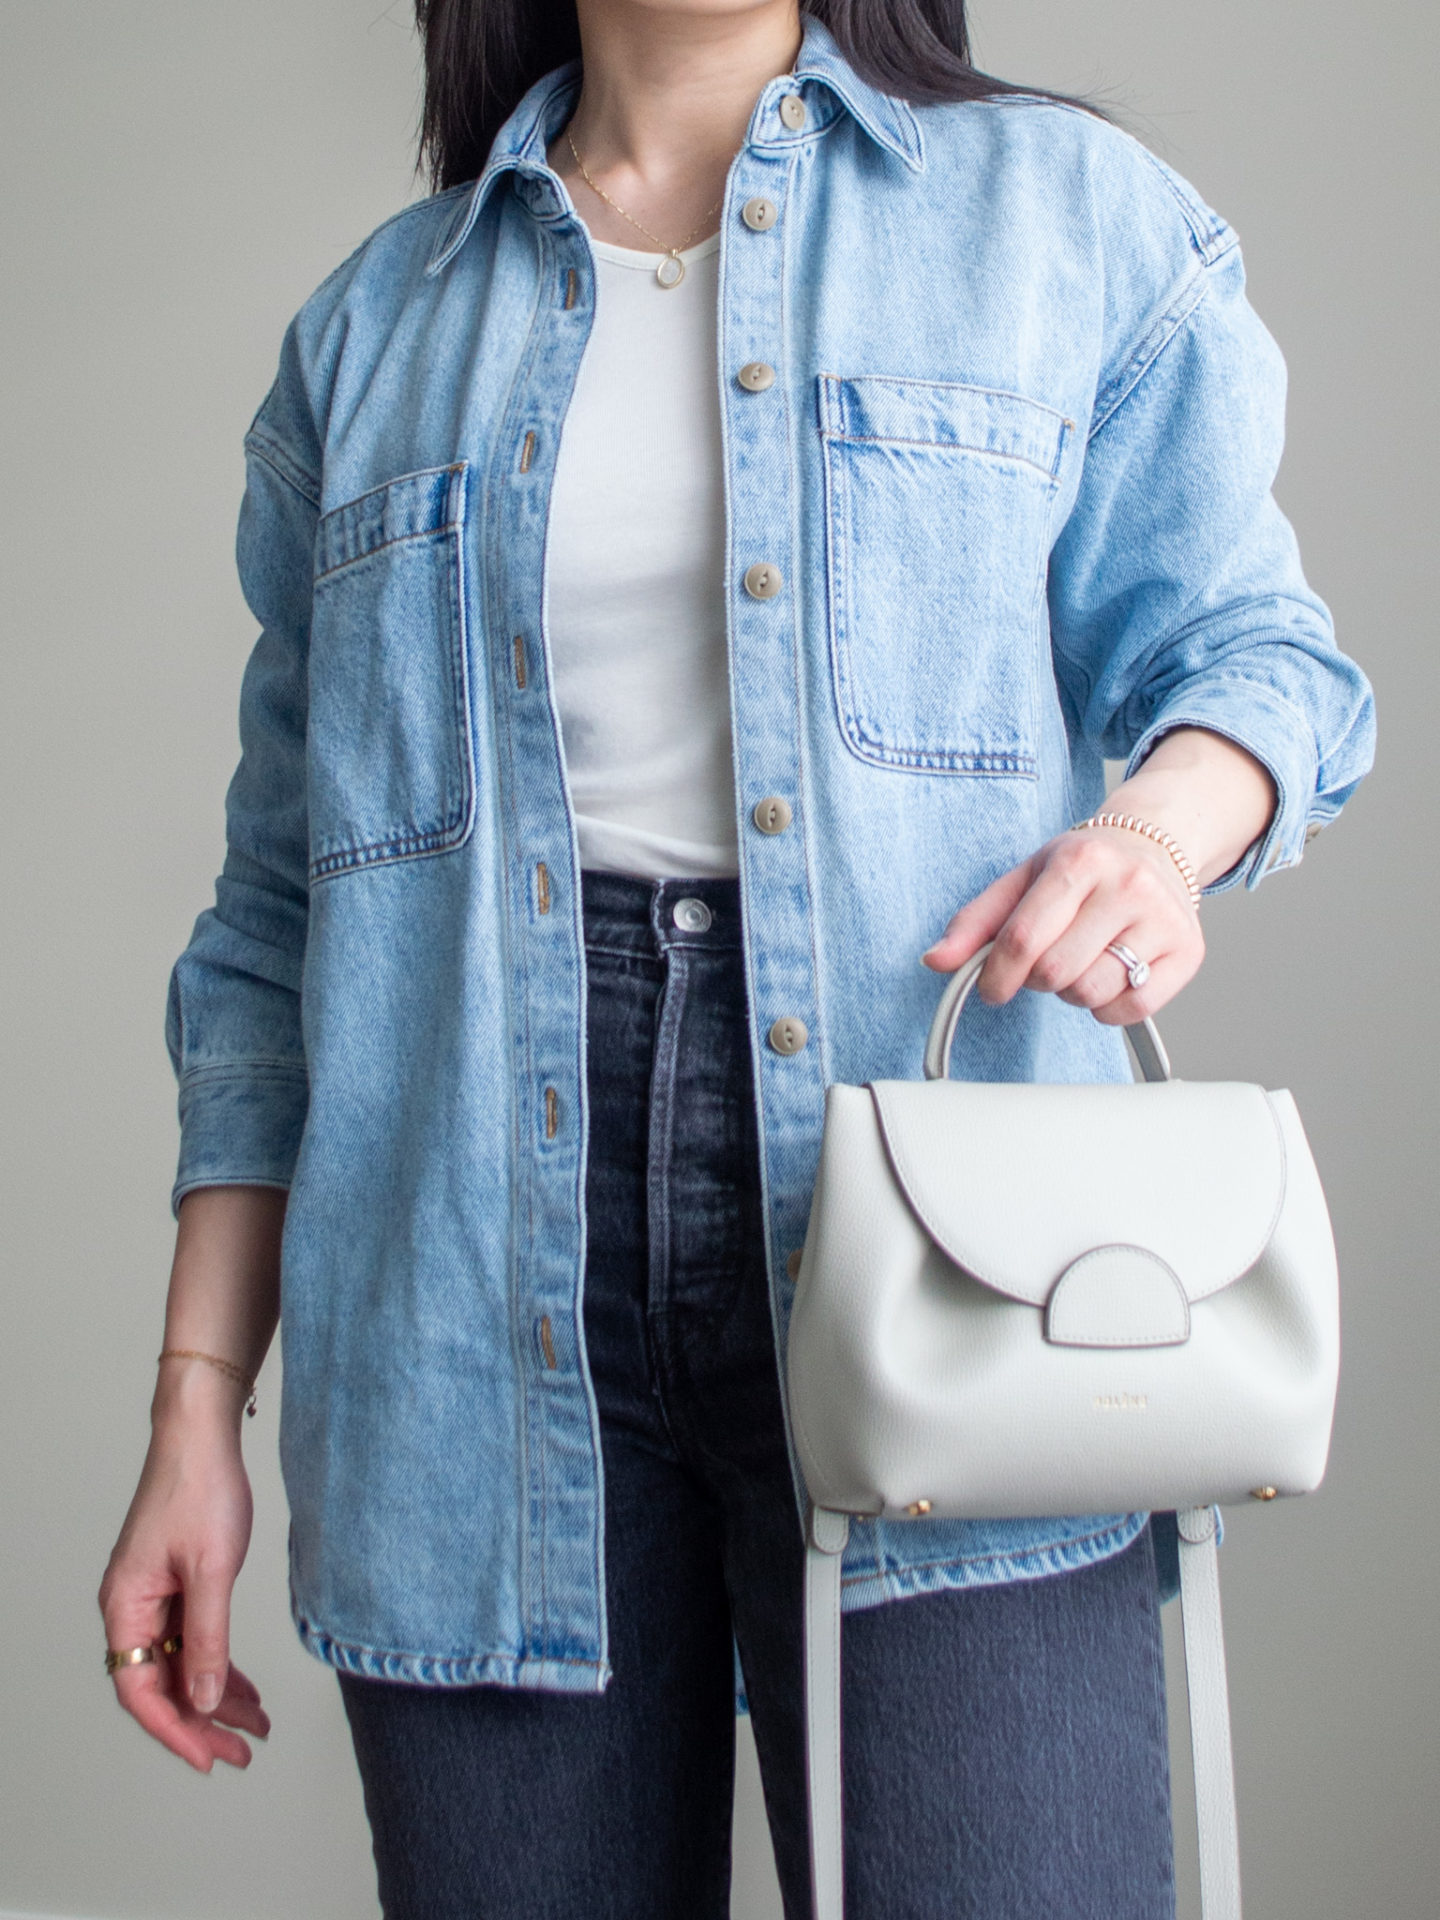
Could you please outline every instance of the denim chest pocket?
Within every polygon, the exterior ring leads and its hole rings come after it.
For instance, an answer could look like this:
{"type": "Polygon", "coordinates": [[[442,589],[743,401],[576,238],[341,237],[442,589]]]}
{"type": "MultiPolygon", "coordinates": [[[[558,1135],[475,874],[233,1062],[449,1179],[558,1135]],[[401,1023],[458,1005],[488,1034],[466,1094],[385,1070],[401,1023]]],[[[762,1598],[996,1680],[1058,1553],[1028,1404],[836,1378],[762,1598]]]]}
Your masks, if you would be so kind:
{"type": "Polygon", "coordinates": [[[1042,610],[1051,518],[1062,454],[1073,424],[1056,411],[1021,395],[954,383],[822,374],[819,397],[826,494],[830,652],[838,721],[851,751],[872,763],[922,772],[1035,776],[1040,665],[1044,655],[1042,610]]]}
{"type": "Polygon", "coordinates": [[[325,514],[317,528],[309,678],[308,793],[311,879],[445,851],[463,842],[471,823],[474,795],[464,621],[463,534],[466,519],[467,465],[460,464],[399,477],[325,514]]]}

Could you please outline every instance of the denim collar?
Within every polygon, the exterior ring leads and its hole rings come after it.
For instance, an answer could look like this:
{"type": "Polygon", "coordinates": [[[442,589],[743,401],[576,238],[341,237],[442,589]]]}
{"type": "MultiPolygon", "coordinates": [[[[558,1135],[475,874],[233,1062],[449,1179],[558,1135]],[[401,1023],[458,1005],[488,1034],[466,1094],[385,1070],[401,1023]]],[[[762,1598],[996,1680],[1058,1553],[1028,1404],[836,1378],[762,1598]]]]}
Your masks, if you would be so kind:
{"type": "MultiPolygon", "coordinates": [[[[848,113],[876,144],[918,171],[925,165],[919,125],[907,103],[866,83],[846,61],[829,30],[809,14],[803,16],[803,41],[792,72],[769,81],[756,102],[747,134],[748,144],[769,152],[814,141],[842,113],[848,113]],[[784,94],[799,91],[806,101],[808,112],[802,128],[791,130],[780,120],[779,103],[784,94]]],[[[454,213],[440,233],[426,271],[433,275],[448,265],[463,245],[493,187],[503,174],[515,174],[517,190],[537,219],[556,220],[575,211],[565,188],[545,161],[549,143],[569,118],[580,83],[581,67],[578,58],[544,76],[529,89],[495,136],[487,164],[469,192],[458,198],[454,213]]]]}

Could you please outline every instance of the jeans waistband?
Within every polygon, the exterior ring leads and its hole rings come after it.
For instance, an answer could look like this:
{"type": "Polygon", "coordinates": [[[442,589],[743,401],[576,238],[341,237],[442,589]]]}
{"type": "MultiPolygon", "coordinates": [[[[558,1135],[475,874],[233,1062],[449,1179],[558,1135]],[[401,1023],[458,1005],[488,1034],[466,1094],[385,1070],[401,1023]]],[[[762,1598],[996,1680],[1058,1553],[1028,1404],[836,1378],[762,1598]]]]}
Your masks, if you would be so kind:
{"type": "Polygon", "coordinates": [[[718,876],[655,879],[604,870],[581,870],[581,889],[585,944],[661,958],[670,948],[700,948],[711,951],[739,950],[742,943],[740,884],[738,877],[718,876]]]}

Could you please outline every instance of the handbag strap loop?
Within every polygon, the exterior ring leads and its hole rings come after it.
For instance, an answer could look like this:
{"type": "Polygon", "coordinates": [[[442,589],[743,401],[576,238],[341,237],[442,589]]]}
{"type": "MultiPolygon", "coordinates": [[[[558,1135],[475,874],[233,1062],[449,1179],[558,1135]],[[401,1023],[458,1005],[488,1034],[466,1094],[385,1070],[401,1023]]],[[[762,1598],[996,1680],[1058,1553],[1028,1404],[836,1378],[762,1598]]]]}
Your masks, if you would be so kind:
{"type": "MultiPolygon", "coordinates": [[[[924,1058],[924,1077],[931,1080],[948,1078],[950,1056],[954,1035],[961,1013],[993,945],[988,942],[955,972],[947,985],[936,1007],[927,1037],[924,1058]]],[[[1142,1079],[1148,1082],[1162,1082],[1171,1078],[1168,1057],[1154,1022],[1147,1018],[1124,1029],[1142,1079]]]]}

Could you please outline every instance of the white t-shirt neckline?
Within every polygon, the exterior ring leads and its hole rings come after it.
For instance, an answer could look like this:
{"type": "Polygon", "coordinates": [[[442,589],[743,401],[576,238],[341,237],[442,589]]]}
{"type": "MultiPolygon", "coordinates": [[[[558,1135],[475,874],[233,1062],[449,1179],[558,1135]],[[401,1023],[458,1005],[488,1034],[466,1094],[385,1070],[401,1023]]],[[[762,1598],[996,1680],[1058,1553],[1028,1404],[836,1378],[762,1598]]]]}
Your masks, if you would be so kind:
{"type": "MultiPolygon", "coordinates": [[[[613,265],[653,273],[670,254],[634,249],[599,240],[591,234],[591,245],[598,258],[613,265]]],[[[680,250],[679,259],[688,268],[697,261],[707,258],[718,250],[721,236],[718,231],[692,247],[680,250]]]]}

